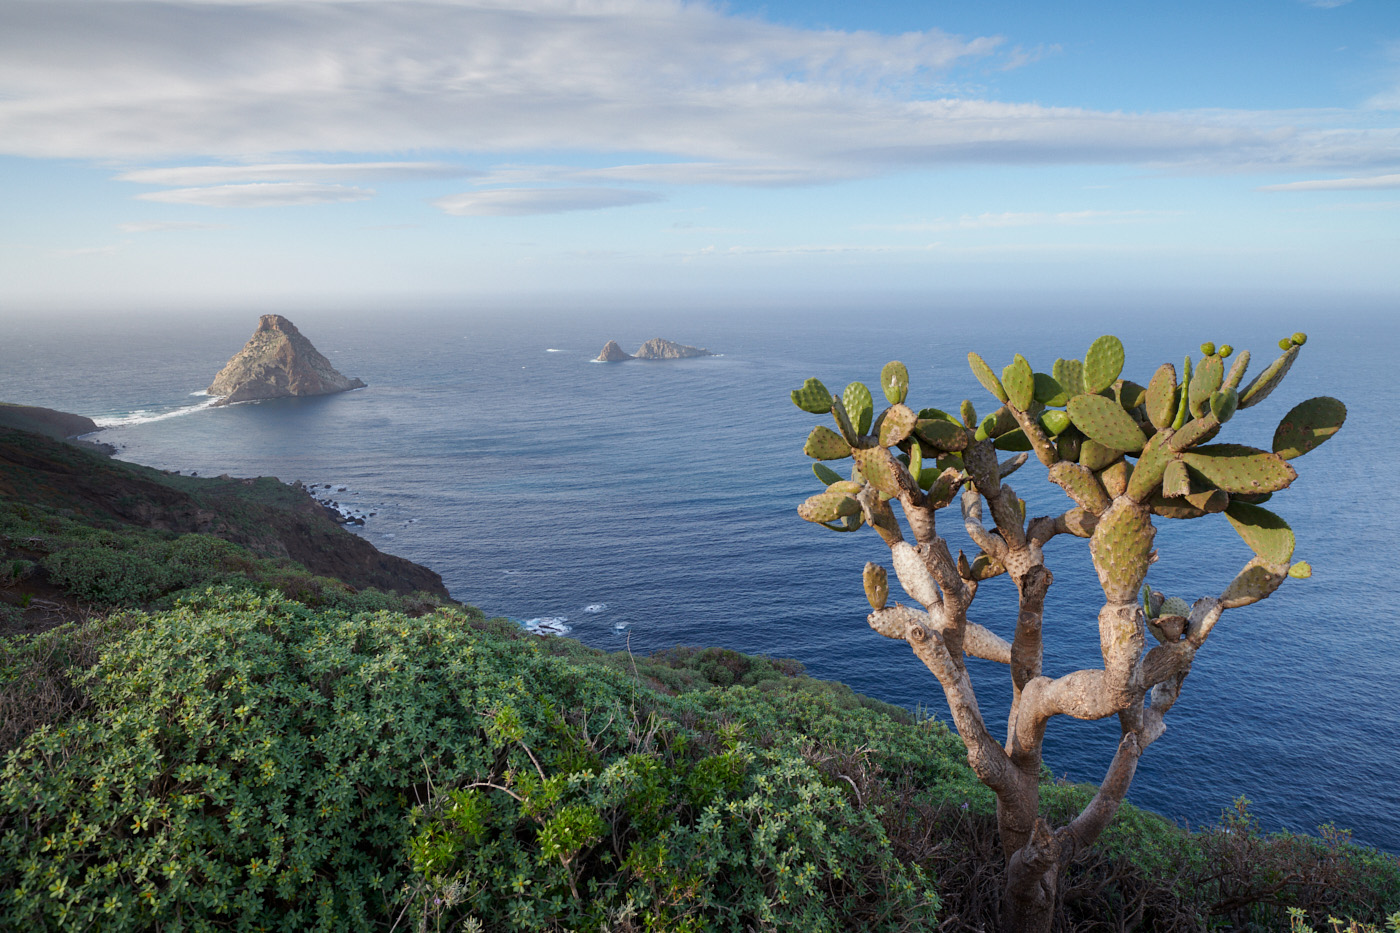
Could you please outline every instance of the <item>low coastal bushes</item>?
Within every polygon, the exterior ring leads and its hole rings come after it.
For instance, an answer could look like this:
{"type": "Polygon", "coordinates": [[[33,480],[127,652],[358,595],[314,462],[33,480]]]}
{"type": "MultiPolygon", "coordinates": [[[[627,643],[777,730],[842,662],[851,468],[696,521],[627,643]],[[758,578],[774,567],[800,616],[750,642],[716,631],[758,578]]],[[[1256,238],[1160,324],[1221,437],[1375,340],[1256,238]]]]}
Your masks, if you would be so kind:
{"type": "MultiPolygon", "coordinates": [[[[992,798],[965,766],[961,744],[944,727],[803,676],[798,665],[713,650],[680,649],[650,658],[605,654],[564,639],[540,639],[473,611],[438,609],[422,614],[308,606],[274,592],[219,587],[181,596],[169,610],[124,613],[0,643],[0,689],[42,671],[53,709],[6,753],[0,779],[0,928],[133,930],[344,929],[702,931],[974,928],[995,923],[999,863],[992,798]]],[[[1353,846],[1340,833],[1319,839],[1263,835],[1243,810],[1217,830],[1195,835],[1126,805],[1108,836],[1066,876],[1065,929],[1240,930],[1286,928],[1290,906],[1319,928],[1329,913],[1376,923],[1400,907],[1400,870],[1392,858],[1353,846]]],[[[1078,807],[1086,789],[1058,784],[1046,788],[1047,806],[1078,807]]]]}

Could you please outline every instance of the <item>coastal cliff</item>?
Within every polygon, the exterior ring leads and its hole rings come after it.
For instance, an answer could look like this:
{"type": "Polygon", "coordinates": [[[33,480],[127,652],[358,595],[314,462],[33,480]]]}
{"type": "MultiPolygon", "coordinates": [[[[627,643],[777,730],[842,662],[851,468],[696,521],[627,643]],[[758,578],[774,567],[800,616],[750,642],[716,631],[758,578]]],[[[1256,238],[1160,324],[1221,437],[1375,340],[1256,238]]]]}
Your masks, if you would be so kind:
{"type": "Polygon", "coordinates": [[[208,388],[209,395],[220,396],[218,404],[296,396],[324,395],[365,387],[361,379],[344,377],[330,363],[288,319],[276,314],[260,316],[258,328],[247,343],[216,376],[208,388]]]}

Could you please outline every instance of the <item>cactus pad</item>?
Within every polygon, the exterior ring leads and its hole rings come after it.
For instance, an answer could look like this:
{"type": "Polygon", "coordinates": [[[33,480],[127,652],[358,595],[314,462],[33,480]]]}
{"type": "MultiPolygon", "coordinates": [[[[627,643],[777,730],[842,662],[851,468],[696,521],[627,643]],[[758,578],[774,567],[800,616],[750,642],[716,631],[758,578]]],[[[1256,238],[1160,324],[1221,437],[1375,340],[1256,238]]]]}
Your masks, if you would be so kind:
{"type": "Polygon", "coordinates": [[[853,532],[859,530],[864,524],[863,512],[859,511],[853,514],[845,516],[834,522],[821,522],[821,526],[837,532],[853,532]]]}
{"type": "Polygon", "coordinates": [[[994,444],[995,449],[1011,452],[1028,451],[1032,449],[1032,445],[1028,437],[1022,429],[1018,428],[996,437],[994,444]]]}
{"type": "Polygon", "coordinates": [[[830,393],[820,381],[814,378],[809,378],[804,383],[802,387],[791,392],[790,396],[794,404],[801,409],[810,413],[821,414],[831,410],[832,397],[830,393]]]}
{"type": "Polygon", "coordinates": [[[1019,354],[1015,354],[1013,361],[1002,371],[1002,384],[1007,394],[1007,401],[1018,410],[1024,412],[1030,408],[1034,400],[1035,389],[1034,374],[1025,358],[1019,354]]]}
{"type": "Polygon", "coordinates": [[[1210,396],[1220,389],[1224,379],[1223,361],[1218,357],[1212,355],[1204,358],[1196,368],[1190,382],[1188,395],[1191,414],[1198,418],[1203,417],[1208,410],[1210,396]]]}
{"type": "Polygon", "coordinates": [[[1191,485],[1188,471],[1184,462],[1178,459],[1173,459],[1165,464],[1162,482],[1162,493],[1165,498],[1183,498],[1191,492],[1191,485]]]}
{"type": "Polygon", "coordinates": [[[881,375],[881,386],[885,396],[892,405],[903,403],[907,395],[909,379],[907,369],[903,363],[898,361],[891,361],[882,368],[881,375]]]}
{"type": "Polygon", "coordinates": [[[923,459],[922,448],[917,440],[910,441],[908,458],[906,462],[911,476],[919,480],[923,466],[923,459]]]}
{"type": "Polygon", "coordinates": [[[850,418],[843,401],[840,397],[832,397],[831,412],[841,434],[849,445],[854,446],[860,444],[860,436],[850,418]]]}
{"type": "Polygon", "coordinates": [[[1033,376],[1034,387],[1033,394],[1034,400],[1052,408],[1063,407],[1072,396],[1054,377],[1043,373],[1035,372],[1033,376]]]}
{"type": "Polygon", "coordinates": [[[1170,427],[1176,414],[1177,398],[1177,388],[1175,368],[1169,363],[1165,363],[1157,369],[1148,385],[1145,406],[1149,421],[1160,430],[1170,427]]]}
{"type": "Polygon", "coordinates": [[[898,497],[903,489],[912,490],[914,484],[905,467],[884,447],[856,449],[852,453],[866,482],[885,495],[893,497],[898,497]]]}
{"type": "Polygon", "coordinates": [[[915,412],[902,404],[895,404],[882,415],[879,432],[879,443],[883,446],[888,447],[897,445],[908,437],[914,429],[917,419],[915,412]]]}
{"type": "Polygon", "coordinates": [[[1123,451],[1108,447],[1091,439],[1085,439],[1080,448],[1079,464],[1098,472],[1123,456],[1123,451]]]}
{"type": "Polygon", "coordinates": [[[1052,368],[1052,377],[1064,390],[1071,398],[1086,392],[1084,376],[1084,364],[1076,359],[1065,360],[1057,358],[1052,368]]]}
{"type": "Polygon", "coordinates": [[[1121,374],[1124,363],[1124,347],[1116,336],[1106,335],[1098,338],[1091,345],[1086,355],[1083,366],[1083,388],[1086,393],[1096,394],[1112,386],[1121,374]]]}
{"type": "Polygon", "coordinates": [[[1287,487],[1298,475],[1285,460],[1277,455],[1241,445],[1229,444],[1218,444],[1201,447],[1181,454],[1187,465],[1198,472],[1213,486],[1228,493],[1253,493],[1272,492],[1287,487]]]}
{"type": "Polygon", "coordinates": [[[1219,432],[1220,424],[1212,415],[1200,419],[1192,420],[1173,433],[1168,443],[1170,448],[1174,451],[1182,451],[1212,438],[1219,432]]]}
{"type": "Polygon", "coordinates": [[[835,483],[843,481],[840,475],[820,462],[813,462],[812,467],[813,473],[822,483],[828,487],[835,483]]]}
{"type": "Polygon", "coordinates": [[[962,450],[968,445],[967,429],[941,419],[920,419],[915,422],[914,432],[917,437],[934,448],[947,452],[962,450]]]}
{"type": "Polygon", "coordinates": [[[937,408],[924,408],[919,410],[918,415],[918,419],[940,419],[952,424],[961,426],[962,422],[949,413],[937,408]]]}
{"type": "Polygon", "coordinates": [[[1291,560],[1295,544],[1294,535],[1287,523],[1277,515],[1259,506],[1233,501],[1225,511],[1226,518],[1256,555],[1271,564],[1285,564],[1291,560]]]}
{"type": "Polygon", "coordinates": [[[1111,499],[1099,479],[1087,468],[1076,463],[1061,460],[1049,468],[1049,479],[1060,486],[1079,506],[1096,515],[1106,510],[1111,505],[1111,499]]]}
{"type": "Polygon", "coordinates": [[[1157,614],[1158,617],[1175,616],[1189,616],[1192,607],[1183,598],[1174,596],[1165,598],[1157,614]]]}
{"type": "Polygon", "coordinates": [[[964,399],[960,405],[959,414],[964,426],[968,428],[974,428],[978,422],[977,416],[975,408],[970,400],[964,399]]]}
{"type": "Polygon", "coordinates": [[[863,435],[869,432],[873,417],[873,398],[868,388],[863,383],[853,382],[846,387],[842,395],[843,404],[857,433],[863,435]]]}
{"type": "Polygon", "coordinates": [[[1243,569],[1221,595],[1221,605],[1227,609],[1242,607],[1259,601],[1271,595],[1278,587],[1288,573],[1282,566],[1269,564],[1265,559],[1256,556],[1243,569]]]}
{"type": "Polygon", "coordinates": [[[1299,352],[1298,345],[1290,345],[1268,368],[1255,377],[1241,393],[1239,407],[1245,409],[1261,402],[1279,385],[1291,367],[1299,352]]]}
{"type": "Polygon", "coordinates": [[[808,456],[817,460],[831,460],[842,459],[852,454],[852,447],[839,435],[824,426],[816,426],[810,433],[802,451],[808,456]]]}
{"type": "Polygon", "coordinates": [[[1068,412],[1075,426],[1089,438],[1105,446],[1119,451],[1136,452],[1142,450],[1147,440],[1139,426],[1117,401],[1097,395],[1084,394],[1072,398],[1069,403],[1068,412]]]}
{"type": "Polygon", "coordinates": [[[1100,479],[1109,495],[1113,498],[1123,495],[1126,491],[1133,469],[1126,461],[1121,459],[1102,470],[1100,479]]]}
{"type": "Polygon", "coordinates": [[[1151,509],[1152,514],[1176,520],[1183,520],[1203,517],[1207,512],[1192,505],[1184,499],[1169,499],[1159,495],[1149,497],[1145,505],[1151,509]]]}
{"type": "Polygon", "coordinates": [[[1114,386],[1115,396],[1123,408],[1130,411],[1144,405],[1146,400],[1146,388],[1130,380],[1118,380],[1114,386]]]}
{"type": "Polygon", "coordinates": [[[1272,446],[1274,452],[1285,459],[1292,459],[1303,455],[1323,443],[1339,430],[1346,418],[1347,410],[1343,403],[1332,397],[1315,397],[1297,405],[1285,415],[1274,434],[1272,446]]]}
{"type": "Polygon", "coordinates": [[[1056,437],[1056,451],[1062,460],[1078,463],[1082,450],[1082,445],[1085,440],[1081,432],[1071,426],[1056,437]]]}
{"type": "Polygon", "coordinates": [[[817,523],[834,521],[842,517],[855,514],[861,510],[859,502],[851,496],[843,492],[829,491],[812,496],[798,506],[798,515],[807,521],[817,523]]]}
{"type": "Polygon", "coordinates": [[[1248,367],[1251,357],[1250,353],[1246,350],[1241,353],[1232,366],[1223,383],[1223,388],[1237,390],[1248,367]]]}
{"type": "Polygon", "coordinates": [[[863,577],[864,590],[868,601],[873,610],[878,612],[886,607],[889,593],[887,570],[881,566],[872,562],[867,562],[864,568],[863,577]]]}
{"type": "Polygon", "coordinates": [[[1058,410],[1050,410],[1045,412],[1040,416],[1039,421],[1041,426],[1050,437],[1058,436],[1071,425],[1072,421],[1066,412],[1058,410]]]}
{"type": "Polygon", "coordinates": [[[1224,424],[1232,418],[1238,408],[1239,396],[1235,390],[1226,388],[1212,393],[1209,402],[1209,410],[1219,424],[1224,424]]]}
{"type": "Polygon", "coordinates": [[[1167,434],[1159,433],[1149,439],[1135,465],[1125,493],[1135,501],[1142,502],[1148,498],[1162,481],[1164,472],[1171,456],[1166,444],[1167,434]]]}
{"type": "Polygon", "coordinates": [[[1090,549],[1103,591],[1109,603],[1134,604],[1149,565],[1152,543],[1155,533],[1148,510],[1126,498],[1120,498],[1101,516],[1090,542],[1090,549]]]}
{"type": "Polygon", "coordinates": [[[976,352],[968,352],[968,358],[969,366],[976,377],[983,387],[1000,401],[1004,403],[1009,399],[1006,391],[988,364],[976,352]]]}
{"type": "Polygon", "coordinates": [[[1305,561],[1298,561],[1290,566],[1288,572],[1288,576],[1297,579],[1309,579],[1312,575],[1312,569],[1310,564],[1305,561]]]}
{"type": "Polygon", "coordinates": [[[1207,514],[1214,514],[1224,511],[1231,502],[1231,497],[1226,493],[1217,489],[1207,489],[1197,492],[1191,492],[1183,497],[1185,502],[1207,514]]]}

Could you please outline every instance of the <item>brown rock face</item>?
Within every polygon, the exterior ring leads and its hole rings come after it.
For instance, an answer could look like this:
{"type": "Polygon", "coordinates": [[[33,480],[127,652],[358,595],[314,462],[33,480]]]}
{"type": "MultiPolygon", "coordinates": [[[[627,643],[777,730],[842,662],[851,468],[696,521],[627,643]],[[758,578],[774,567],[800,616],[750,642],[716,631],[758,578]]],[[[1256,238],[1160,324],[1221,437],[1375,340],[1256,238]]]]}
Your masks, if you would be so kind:
{"type": "Polygon", "coordinates": [[[712,355],[708,350],[691,346],[683,345],[668,340],[656,338],[645,342],[636,354],[634,358],[650,360],[676,359],[707,356],[712,355]]]}
{"type": "Polygon", "coordinates": [[[633,358],[632,356],[623,351],[616,341],[610,339],[599,355],[595,360],[603,362],[618,362],[633,358]]]}
{"type": "Polygon", "coordinates": [[[275,314],[260,316],[258,328],[248,342],[217,375],[207,390],[211,395],[220,396],[219,404],[261,399],[329,394],[364,387],[365,383],[358,379],[348,379],[338,372],[286,318],[275,314]]]}

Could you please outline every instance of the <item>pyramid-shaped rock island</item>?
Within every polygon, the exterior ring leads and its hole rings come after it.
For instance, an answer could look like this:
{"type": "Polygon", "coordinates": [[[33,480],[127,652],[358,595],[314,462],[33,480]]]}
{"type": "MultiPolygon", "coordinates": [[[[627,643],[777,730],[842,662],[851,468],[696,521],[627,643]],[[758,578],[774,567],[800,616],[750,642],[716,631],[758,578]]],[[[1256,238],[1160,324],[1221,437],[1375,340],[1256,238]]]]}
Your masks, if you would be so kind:
{"type": "Polygon", "coordinates": [[[280,315],[268,314],[260,317],[258,328],[248,342],[217,375],[207,390],[210,395],[220,397],[217,405],[246,401],[286,397],[323,395],[366,387],[358,378],[348,379],[337,371],[330,363],[290,321],[280,315]]]}

